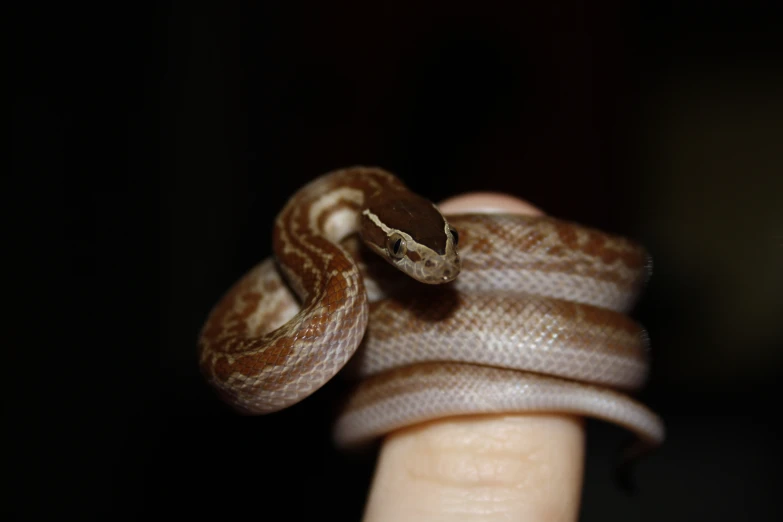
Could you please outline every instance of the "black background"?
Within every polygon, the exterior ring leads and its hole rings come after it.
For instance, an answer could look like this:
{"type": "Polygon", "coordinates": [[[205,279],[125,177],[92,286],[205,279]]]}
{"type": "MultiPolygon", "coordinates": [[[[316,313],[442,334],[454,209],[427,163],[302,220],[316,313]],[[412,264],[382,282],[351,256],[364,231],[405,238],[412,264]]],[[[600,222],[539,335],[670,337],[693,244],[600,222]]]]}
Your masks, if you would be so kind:
{"type": "Polygon", "coordinates": [[[10,172],[2,176],[8,262],[17,262],[7,284],[9,330],[4,388],[6,447],[6,519],[44,520],[55,513],[120,519],[198,515],[309,520],[322,516],[359,520],[372,471],[374,454],[344,455],[331,448],[329,390],[288,411],[262,418],[236,417],[220,404],[198,375],[195,353],[196,334],[209,308],[232,281],[269,253],[271,221],[287,197],[305,181],[334,168],[356,164],[376,164],[398,173],[414,189],[435,201],[470,190],[504,191],[523,197],[551,214],[633,237],[648,245],[656,260],[656,273],[635,315],[650,329],[655,358],[652,381],[641,397],[667,420],[669,440],[637,470],[638,493],[628,497],[611,482],[612,457],[624,435],[615,428],[591,422],[581,520],[773,520],[779,515],[780,449],[773,421],[779,411],[783,229],[781,170],[783,59],[779,12],[748,7],[606,3],[599,7],[559,2],[514,6],[488,1],[463,8],[450,3],[361,5],[257,3],[205,8],[183,2],[150,6],[31,7],[11,14],[10,172]]]}

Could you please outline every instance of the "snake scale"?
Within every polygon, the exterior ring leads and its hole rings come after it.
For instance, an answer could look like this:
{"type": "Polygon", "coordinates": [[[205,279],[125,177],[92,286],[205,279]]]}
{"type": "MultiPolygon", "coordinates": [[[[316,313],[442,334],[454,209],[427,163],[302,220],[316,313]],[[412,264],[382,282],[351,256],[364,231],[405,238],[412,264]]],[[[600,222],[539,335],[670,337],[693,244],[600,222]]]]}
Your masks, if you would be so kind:
{"type": "Polygon", "coordinates": [[[649,349],[645,330],[626,315],[650,274],[650,259],[643,248],[628,240],[550,217],[497,214],[467,214],[444,217],[432,203],[408,190],[397,177],[379,168],[355,167],[326,173],[300,189],[280,211],[273,228],[273,258],[261,262],[237,282],[211,311],[199,337],[199,364],[206,379],[226,402],[242,413],[265,414],[291,406],[315,392],[343,368],[361,380],[336,421],[334,433],[338,445],[351,446],[413,424],[456,415],[539,411],[586,415],[612,422],[633,431],[646,446],[660,445],[664,437],[663,423],[652,411],[627,395],[644,384],[648,370],[649,349]],[[358,232],[366,249],[351,239],[358,232]]]}

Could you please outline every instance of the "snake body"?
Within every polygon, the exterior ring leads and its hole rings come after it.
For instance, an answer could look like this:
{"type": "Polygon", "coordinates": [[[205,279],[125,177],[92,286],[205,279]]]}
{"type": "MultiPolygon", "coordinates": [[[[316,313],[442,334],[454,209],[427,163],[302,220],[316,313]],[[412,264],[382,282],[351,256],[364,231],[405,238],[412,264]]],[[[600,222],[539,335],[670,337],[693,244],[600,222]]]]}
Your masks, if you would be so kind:
{"type": "Polygon", "coordinates": [[[210,313],[199,340],[199,362],[206,379],[230,405],[246,413],[269,413],[295,404],[320,388],[351,360],[346,372],[362,379],[336,422],[335,439],[339,445],[357,444],[402,427],[434,419],[464,414],[545,411],[589,415],[619,424],[635,432],[646,445],[658,445],[664,438],[663,423],[654,413],[625,394],[643,385],[649,368],[646,331],[626,315],[649,275],[650,261],[644,249],[631,241],[553,218],[494,214],[468,214],[444,218],[433,204],[409,191],[394,175],[377,168],[356,167],[328,173],[305,186],[290,199],[276,219],[273,234],[274,258],[261,262],[231,288],[210,313]],[[357,232],[374,256],[368,256],[349,238],[357,232]]]}

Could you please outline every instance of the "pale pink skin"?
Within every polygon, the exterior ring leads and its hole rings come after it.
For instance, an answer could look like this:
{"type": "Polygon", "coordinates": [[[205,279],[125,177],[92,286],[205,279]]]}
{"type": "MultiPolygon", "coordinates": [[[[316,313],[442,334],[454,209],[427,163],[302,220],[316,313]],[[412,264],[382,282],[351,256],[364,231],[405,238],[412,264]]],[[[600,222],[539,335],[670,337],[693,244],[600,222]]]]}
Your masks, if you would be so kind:
{"type": "MultiPolygon", "coordinates": [[[[364,517],[366,522],[473,521],[516,520],[558,522],[575,521],[578,516],[584,457],[584,426],[581,418],[557,414],[516,414],[471,416],[439,420],[400,430],[387,436],[382,446],[364,517]]],[[[543,216],[542,211],[524,201],[504,194],[473,193],[448,199],[437,206],[444,214],[472,212],[501,212],[543,216]]]]}

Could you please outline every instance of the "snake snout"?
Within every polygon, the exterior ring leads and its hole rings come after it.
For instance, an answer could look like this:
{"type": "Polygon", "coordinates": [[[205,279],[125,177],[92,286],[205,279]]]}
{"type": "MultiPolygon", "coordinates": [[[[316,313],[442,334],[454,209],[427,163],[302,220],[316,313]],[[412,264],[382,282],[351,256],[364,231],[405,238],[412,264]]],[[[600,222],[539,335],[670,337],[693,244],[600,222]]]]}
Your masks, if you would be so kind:
{"type": "Polygon", "coordinates": [[[423,282],[431,284],[440,284],[449,282],[455,279],[458,275],[460,271],[460,264],[458,256],[450,258],[434,256],[429,258],[421,264],[421,270],[416,278],[423,282]]]}

